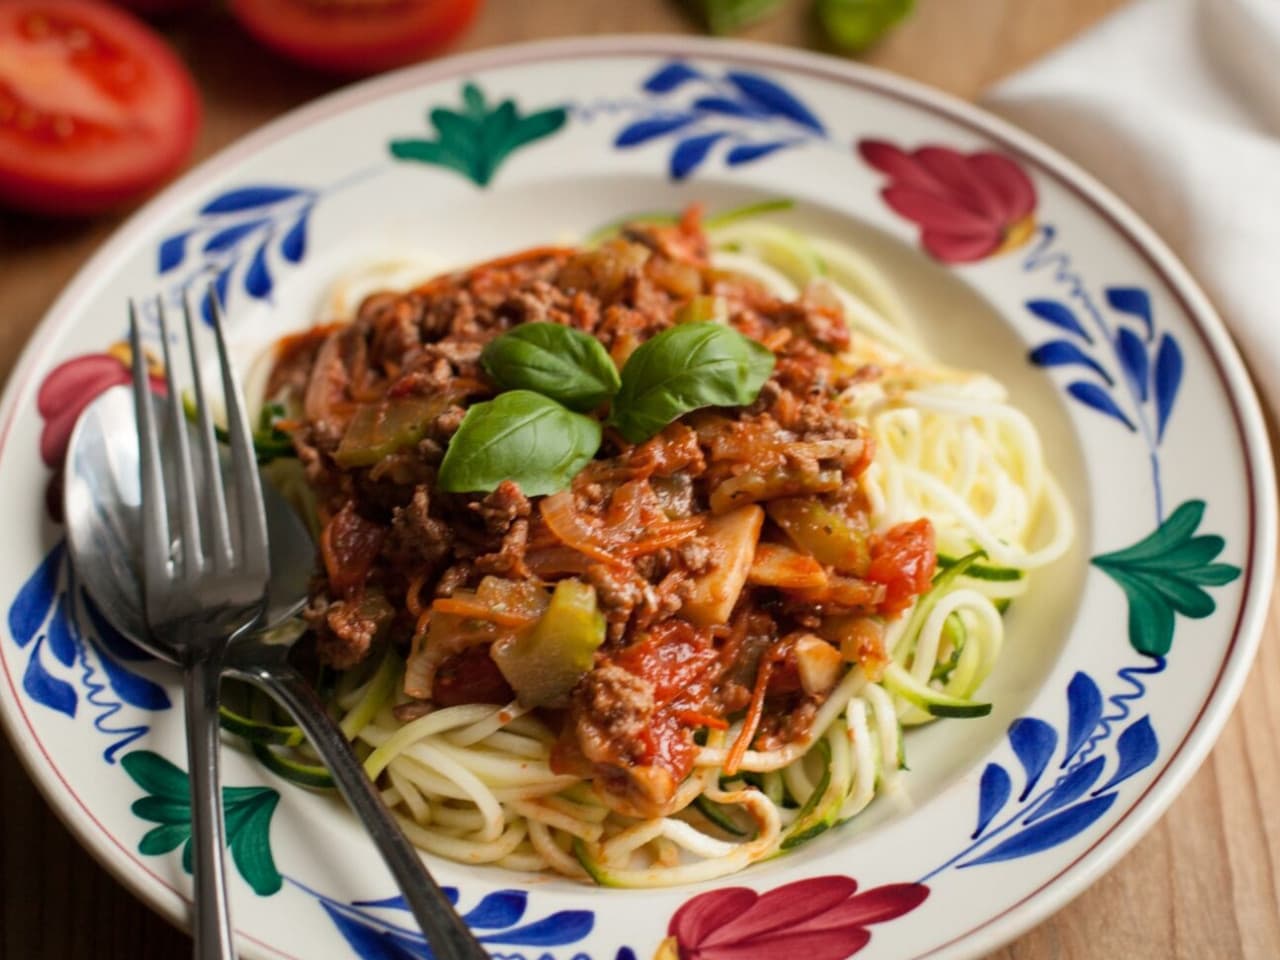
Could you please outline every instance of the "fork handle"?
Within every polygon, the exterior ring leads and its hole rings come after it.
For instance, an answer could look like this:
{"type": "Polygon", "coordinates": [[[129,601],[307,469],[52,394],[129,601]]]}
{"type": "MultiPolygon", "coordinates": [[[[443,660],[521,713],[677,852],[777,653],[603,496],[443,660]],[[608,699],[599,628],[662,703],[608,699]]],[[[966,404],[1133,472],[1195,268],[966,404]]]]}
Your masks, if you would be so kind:
{"type": "Polygon", "coordinates": [[[279,702],[293,717],[323,759],[344,797],[363,823],[384,858],[430,946],[433,956],[441,960],[488,960],[488,956],[426,868],[422,860],[382,800],[338,724],[333,719],[312,687],[294,667],[286,663],[249,669],[227,668],[227,674],[251,682],[279,702]]]}
{"type": "Polygon", "coordinates": [[[183,671],[184,693],[191,795],[194,892],[194,957],[198,960],[235,960],[228,904],[224,857],[225,837],[218,770],[219,738],[218,687],[221,667],[216,658],[193,657],[183,671]]]}

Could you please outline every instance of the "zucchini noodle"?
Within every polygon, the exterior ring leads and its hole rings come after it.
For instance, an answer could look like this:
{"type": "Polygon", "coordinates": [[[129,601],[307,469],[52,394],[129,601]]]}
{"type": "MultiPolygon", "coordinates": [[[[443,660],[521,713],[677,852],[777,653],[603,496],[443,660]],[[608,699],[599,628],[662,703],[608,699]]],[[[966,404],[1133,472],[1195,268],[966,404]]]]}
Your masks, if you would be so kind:
{"type": "Polygon", "coordinates": [[[365,770],[380,785],[412,841],[425,852],[463,862],[551,872],[613,886],[653,887],[715,879],[787,850],[864,811],[877,795],[901,787],[905,728],[941,717],[978,716],[990,708],[974,699],[997,661],[1004,640],[1003,609],[1028,590],[1029,573],[1063,556],[1075,536],[1066,499],[1049,473],[1036,429],[991,376],[944,367],[919,343],[907,309],[892,282],[859,249],[811,237],[746,215],[711,218],[708,229],[716,269],[753,279],[781,298],[809,297],[841,311],[853,337],[849,351],[836,359],[838,371],[875,370],[875,376],[854,376],[840,399],[845,413],[866,425],[875,457],[859,479],[874,533],[925,516],[935,529],[939,563],[932,588],[883,628],[890,661],[882,672],[850,663],[801,737],[773,749],[744,751],[731,777],[723,770],[745,721],[709,731],[667,817],[645,820],[625,817],[607,807],[581,778],[552,772],[555,733],[519,704],[451,706],[401,723],[391,711],[404,663],[391,651],[360,687],[336,691],[344,731],[366,752],[365,770]]]}

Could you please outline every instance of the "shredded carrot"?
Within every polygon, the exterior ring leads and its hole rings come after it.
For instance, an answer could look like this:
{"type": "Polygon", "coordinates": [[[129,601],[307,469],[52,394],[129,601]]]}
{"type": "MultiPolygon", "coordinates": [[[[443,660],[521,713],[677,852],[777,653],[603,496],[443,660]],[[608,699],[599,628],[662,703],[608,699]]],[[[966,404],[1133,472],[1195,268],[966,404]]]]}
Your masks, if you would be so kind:
{"type": "MultiPolygon", "coordinates": [[[[549,245],[534,248],[480,263],[461,273],[461,277],[473,281],[482,278],[486,273],[519,265],[523,263],[544,259],[567,260],[577,251],[573,248],[549,245]]],[[[458,282],[459,273],[441,275],[427,281],[415,288],[414,292],[423,295],[430,295],[458,282]]]]}
{"type": "Polygon", "coordinates": [[[544,259],[562,259],[566,260],[577,252],[575,248],[552,245],[544,245],[535,247],[508,255],[483,262],[470,269],[467,273],[474,275],[491,270],[507,268],[529,262],[544,259]]]}
{"type": "Polygon", "coordinates": [[[618,558],[595,539],[596,534],[578,513],[571,490],[564,490],[544,498],[539,505],[541,516],[548,529],[565,545],[602,563],[616,565],[620,562],[618,558]]]}
{"type": "Polygon", "coordinates": [[[307,349],[325,339],[331,334],[348,325],[343,322],[330,323],[318,325],[302,332],[284,336],[275,343],[275,350],[277,363],[282,362],[302,350],[307,349]]]}
{"type": "Polygon", "coordinates": [[[515,627],[523,627],[533,622],[535,618],[505,610],[496,609],[472,598],[455,596],[435,599],[431,608],[435,612],[488,621],[504,626],[515,627]]]}
{"type": "Polygon", "coordinates": [[[419,617],[423,610],[420,598],[421,591],[426,581],[426,572],[419,572],[412,577],[406,590],[405,603],[407,610],[415,617],[419,617]]]}
{"type": "Polygon", "coordinates": [[[723,639],[724,643],[719,647],[719,655],[722,664],[727,667],[735,662],[747,637],[749,626],[749,617],[747,612],[743,611],[729,624],[716,624],[711,629],[713,635],[723,639]]]}
{"type": "Polygon", "coordinates": [[[304,425],[302,420],[291,418],[282,418],[274,421],[272,426],[277,430],[288,433],[298,430],[304,425]]]}
{"type": "Polygon", "coordinates": [[[742,729],[730,750],[723,768],[724,773],[729,776],[736,774],[746,752],[757,731],[762,717],[765,692],[772,672],[773,660],[765,657],[760,665],[753,690],[752,697],[742,729]]]}
{"type": "Polygon", "coordinates": [[[674,715],[681,723],[691,727],[705,727],[716,730],[726,730],[729,726],[728,722],[722,718],[709,715],[693,710],[683,710],[674,715]]]}
{"type": "Polygon", "coordinates": [[[790,328],[782,327],[771,332],[761,341],[763,345],[775,353],[792,338],[792,332],[790,328]]]}
{"type": "Polygon", "coordinates": [[[625,544],[616,548],[617,555],[628,559],[650,553],[679,543],[693,535],[701,528],[703,521],[701,517],[691,517],[665,523],[656,527],[656,532],[640,540],[625,544]]]}

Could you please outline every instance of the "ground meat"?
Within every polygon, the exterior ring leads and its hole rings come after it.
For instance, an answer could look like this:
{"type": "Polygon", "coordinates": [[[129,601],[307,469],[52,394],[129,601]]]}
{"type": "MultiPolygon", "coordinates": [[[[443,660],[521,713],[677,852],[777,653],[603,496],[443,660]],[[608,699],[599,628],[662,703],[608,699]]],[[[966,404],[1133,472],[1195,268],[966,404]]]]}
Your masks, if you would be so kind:
{"type": "Polygon", "coordinates": [[[655,707],[653,685],[647,681],[612,663],[604,662],[588,673],[574,691],[575,708],[574,713],[579,729],[579,743],[586,757],[595,762],[608,762],[617,757],[620,744],[633,740],[643,731],[655,707]]]}
{"type": "Polygon", "coordinates": [[[468,292],[460,290],[433,297],[421,317],[422,338],[425,342],[434,343],[449,334],[474,335],[480,331],[476,321],[476,310],[474,300],[468,292]]]}
{"type": "Polygon", "coordinates": [[[498,487],[473,506],[484,521],[486,529],[491,534],[502,535],[509,529],[517,518],[527,519],[531,512],[530,502],[524,495],[517,484],[510,480],[503,480],[498,487]]]}
{"type": "Polygon", "coordinates": [[[420,348],[422,343],[421,317],[425,306],[423,299],[416,294],[411,293],[388,300],[379,300],[373,310],[366,310],[363,306],[360,312],[362,319],[367,317],[375,329],[370,350],[378,355],[410,356],[420,348]]]}
{"type": "Polygon", "coordinates": [[[540,280],[532,284],[529,289],[520,292],[509,298],[502,306],[502,311],[510,315],[516,323],[543,322],[567,322],[570,318],[570,297],[564,292],[545,281],[540,280]]]}
{"type": "Polygon", "coordinates": [[[435,589],[435,596],[446,597],[452,595],[453,591],[467,584],[471,579],[474,572],[474,563],[469,560],[463,560],[448,567],[438,579],[435,589]]]}
{"type": "Polygon", "coordinates": [[[478,361],[483,348],[483,344],[475,341],[460,341],[444,340],[434,345],[434,350],[451,363],[460,372],[474,366],[478,361]]]}
{"type": "Polygon", "coordinates": [[[475,569],[482,574],[492,574],[515,579],[525,579],[531,576],[524,560],[528,544],[529,520],[521,518],[513,521],[503,536],[500,547],[497,551],[478,556],[475,561],[475,569]]]}
{"type": "Polygon", "coordinates": [[[442,563],[450,553],[453,540],[453,533],[448,523],[431,515],[430,487],[425,484],[416,486],[408,506],[394,508],[392,515],[391,532],[388,542],[384,547],[384,555],[398,564],[415,563],[435,567],[442,563]]]}
{"type": "Polygon", "coordinates": [[[315,635],[317,652],[323,662],[339,670],[348,669],[363,660],[377,635],[385,624],[385,619],[371,614],[366,606],[358,601],[338,600],[328,605],[315,635]]]}
{"type": "Polygon", "coordinates": [[[684,604],[688,574],[682,569],[677,568],[669,570],[655,588],[645,591],[642,604],[636,615],[635,622],[637,629],[643,630],[668,619],[677,614],[684,604]]]}
{"type": "Polygon", "coordinates": [[[586,579],[596,590],[598,603],[605,615],[610,641],[619,641],[623,636],[632,613],[643,600],[648,583],[630,567],[618,565],[594,564],[587,568],[586,579]]]}
{"type": "Polygon", "coordinates": [[[432,438],[442,443],[446,443],[458,429],[465,416],[466,411],[464,407],[455,404],[450,406],[436,418],[429,431],[432,438]]]}
{"type": "Polygon", "coordinates": [[[423,362],[415,369],[398,378],[388,391],[388,396],[425,396],[437,392],[451,382],[455,375],[452,365],[444,357],[438,357],[434,361],[428,360],[423,362]]]}
{"type": "Polygon", "coordinates": [[[813,441],[827,439],[860,439],[864,432],[857,422],[839,410],[834,404],[826,402],[806,402],[799,407],[794,427],[805,441],[813,441]]]}
{"type": "Polygon", "coordinates": [[[819,705],[812,699],[804,697],[792,697],[783,709],[775,705],[766,711],[770,721],[762,726],[761,730],[754,742],[754,748],[763,751],[772,750],[804,738],[811,728],[819,705]]]}
{"type": "Polygon", "coordinates": [[[697,574],[702,573],[710,568],[712,557],[711,550],[706,540],[700,537],[692,537],[679,545],[676,549],[682,564],[689,573],[697,574]]]}

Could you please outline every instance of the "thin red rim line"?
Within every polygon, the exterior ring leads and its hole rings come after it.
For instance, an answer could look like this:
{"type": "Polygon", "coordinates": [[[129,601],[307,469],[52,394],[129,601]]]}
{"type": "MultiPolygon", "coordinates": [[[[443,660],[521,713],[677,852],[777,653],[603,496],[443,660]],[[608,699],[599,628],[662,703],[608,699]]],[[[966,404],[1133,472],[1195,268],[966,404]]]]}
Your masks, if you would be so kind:
{"type": "MultiPolygon", "coordinates": [[[[296,110],[202,164],[154,200],[117,234],[108,247],[123,249],[132,233],[142,233],[172,197],[186,193],[189,184],[208,179],[213,172],[231,167],[260,148],[318,120],[405,89],[436,82],[473,70],[517,66],[576,56],[599,57],[612,53],[659,57],[684,54],[724,62],[760,64],[874,92],[905,103],[973,131],[997,143],[1048,176],[1102,216],[1161,279],[1189,319],[1214,366],[1232,408],[1233,419],[1246,456],[1249,527],[1246,556],[1252,558],[1256,547],[1255,459],[1236,394],[1218,351],[1205,332],[1201,312],[1187,297],[1182,280],[1174,277],[1112,209],[1049,161],[1008,138],[995,123],[950,104],[948,94],[911,90],[909,82],[839,63],[820,63],[828,58],[809,55],[802,61],[776,51],[750,51],[751,44],[734,44],[730,54],[715,48],[730,45],[686,40],[665,43],[646,39],[618,42],[584,40],[500,48],[408,70],[335,93],[296,110]]],[[[1040,895],[1089,857],[1136,812],[1183,752],[1215,698],[1236,648],[1253,589],[1253,563],[1246,564],[1240,604],[1232,635],[1212,685],[1186,734],[1144,791],[1085,851],[1022,899],[922,956],[937,953],[1000,921],[1040,895]]],[[[24,354],[20,378],[4,390],[11,407],[0,433],[1,458],[16,416],[16,399],[28,385],[59,325],[50,321],[67,308],[63,298],[52,309],[24,354]]],[[[187,899],[110,834],[72,789],[39,738],[19,698],[6,657],[0,656],[15,705],[45,760],[74,801],[111,843],[163,889],[187,899]]],[[[237,930],[237,934],[266,949],[279,953],[278,948],[237,930]]],[[[71,822],[71,829],[95,848],[94,838],[71,822]]],[[[1054,150],[1038,147],[1053,158],[1054,150]]],[[[85,274],[98,265],[91,260],[85,274]]]]}

